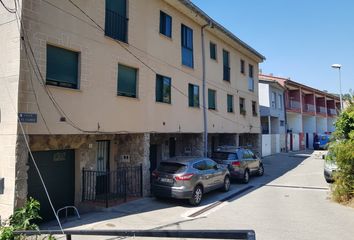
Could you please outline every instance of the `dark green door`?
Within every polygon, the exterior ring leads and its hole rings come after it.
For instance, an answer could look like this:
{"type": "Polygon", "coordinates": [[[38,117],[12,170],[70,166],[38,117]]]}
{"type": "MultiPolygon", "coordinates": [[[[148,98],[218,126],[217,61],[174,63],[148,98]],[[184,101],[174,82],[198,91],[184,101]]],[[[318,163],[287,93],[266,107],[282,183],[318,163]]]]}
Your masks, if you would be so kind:
{"type": "MultiPolygon", "coordinates": [[[[75,157],[74,150],[59,150],[57,151],[49,151],[33,152],[34,158],[43,178],[55,209],[56,210],[65,206],[74,205],[74,193],[75,189],[74,185],[75,181],[75,157]]],[[[29,159],[28,184],[28,197],[32,197],[40,202],[41,207],[40,214],[44,221],[53,220],[55,216],[51,208],[37,172],[31,159],[29,159]]]]}

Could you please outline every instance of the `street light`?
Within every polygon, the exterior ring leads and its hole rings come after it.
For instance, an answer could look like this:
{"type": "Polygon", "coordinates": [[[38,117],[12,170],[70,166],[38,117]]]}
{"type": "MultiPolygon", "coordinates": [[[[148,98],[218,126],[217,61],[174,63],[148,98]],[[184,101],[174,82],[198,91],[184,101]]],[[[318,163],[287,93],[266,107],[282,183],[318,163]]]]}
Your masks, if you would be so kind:
{"type": "Polygon", "coordinates": [[[341,82],[341,66],[342,68],[341,64],[334,64],[330,67],[337,69],[338,69],[339,74],[339,78],[340,94],[340,100],[341,112],[343,109],[342,95],[341,82]]]}

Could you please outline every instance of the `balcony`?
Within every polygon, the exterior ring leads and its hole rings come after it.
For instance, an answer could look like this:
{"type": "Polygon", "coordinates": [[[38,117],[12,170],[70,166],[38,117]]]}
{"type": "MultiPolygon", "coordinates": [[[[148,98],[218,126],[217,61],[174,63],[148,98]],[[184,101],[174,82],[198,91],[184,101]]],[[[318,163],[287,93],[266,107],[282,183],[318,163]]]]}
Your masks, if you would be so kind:
{"type": "Polygon", "coordinates": [[[127,42],[127,33],[128,19],[125,17],[120,15],[116,12],[109,9],[106,9],[105,22],[105,35],[123,42],[127,42]]]}
{"type": "Polygon", "coordinates": [[[330,115],[337,115],[337,111],[335,109],[329,108],[327,110],[327,114],[330,115]]]}
{"type": "Polygon", "coordinates": [[[305,112],[314,113],[315,111],[315,106],[312,104],[304,104],[303,111],[305,112]]]}
{"type": "Polygon", "coordinates": [[[325,107],[321,106],[317,106],[317,113],[324,114],[328,113],[327,112],[325,107]]]}
{"type": "Polygon", "coordinates": [[[300,110],[300,103],[299,101],[291,100],[290,100],[288,105],[289,109],[296,110],[300,110]]]}

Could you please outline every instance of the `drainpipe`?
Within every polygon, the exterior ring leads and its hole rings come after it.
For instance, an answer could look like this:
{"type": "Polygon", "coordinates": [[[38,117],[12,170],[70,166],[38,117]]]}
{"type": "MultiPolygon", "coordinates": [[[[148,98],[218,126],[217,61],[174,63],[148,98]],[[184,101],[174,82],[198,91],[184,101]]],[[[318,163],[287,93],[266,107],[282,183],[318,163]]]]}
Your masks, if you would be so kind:
{"type": "Polygon", "coordinates": [[[287,152],[289,151],[287,143],[288,139],[288,126],[286,108],[286,96],[285,96],[287,89],[285,89],[283,93],[283,104],[284,108],[283,109],[284,113],[285,127],[285,151],[287,152]]]}
{"type": "Polygon", "coordinates": [[[210,23],[206,24],[201,27],[201,35],[202,55],[202,85],[203,105],[203,121],[204,127],[203,136],[204,150],[203,148],[204,157],[207,157],[208,153],[208,132],[207,123],[208,125],[207,117],[206,98],[206,75],[205,56],[205,52],[204,33],[204,28],[210,25],[210,23]]]}

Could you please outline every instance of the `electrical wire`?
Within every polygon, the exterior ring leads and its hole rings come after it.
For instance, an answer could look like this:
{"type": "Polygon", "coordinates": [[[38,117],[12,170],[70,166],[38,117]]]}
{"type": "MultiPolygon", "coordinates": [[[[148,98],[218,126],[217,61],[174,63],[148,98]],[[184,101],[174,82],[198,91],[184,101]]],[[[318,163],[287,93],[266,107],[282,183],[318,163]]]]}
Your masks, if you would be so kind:
{"type": "Polygon", "coordinates": [[[16,13],[17,9],[17,5],[16,0],[14,0],[15,7],[16,8],[12,9],[8,7],[4,4],[3,0],[0,0],[0,2],[3,6],[8,12],[13,14],[16,13]]]}
{"type": "MultiPolygon", "coordinates": [[[[73,14],[65,10],[46,0],[42,0],[42,1],[71,16],[87,24],[92,27],[101,31],[104,32],[104,28],[101,26],[91,17],[76,4],[71,0],[67,0],[71,3],[81,12],[92,22],[94,23],[94,26],[90,24],[84,20],[73,14]]],[[[186,71],[173,65],[162,59],[147,52],[142,49],[135,46],[130,43],[129,46],[150,57],[161,63],[162,63],[183,73],[199,81],[203,80],[186,71]]],[[[235,88],[231,86],[231,84],[227,87],[219,83],[214,82],[206,80],[208,81],[205,82],[214,87],[227,93],[233,92],[236,94],[240,93],[239,92],[256,97],[254,93],[240,89],[235,88]]],[[[97,41],[87,37],[86,38],[93,41],[97,41]]],[[[111,40],[115,41],[117,40],[113,39],[111,40]]],[[[120,43],[119,40],[118,43],[120,43]]]]}
{"type": "MultiPolygon", "coordinates": [[[[114,42],[118,43],[119,45],[134,57],[141,63],[153,72],[153,73],[158,74],[160,74],[148,65],[136,55],[125,46],[119,41],[115,39],[114,38],[114,42]]],[[[100,28],[102,32],[105,32],[105,30],[92,18],[83,10],[76,4],[71,0],[67,0],[74,6],[87,17],[98,27],[100,28]]],[[[212,111],[211,112],[211,113],[224,119],[240,125],[244,127],[250,127],[241,124],[238,122],[231,119],[225,117],[212,111]]],[[[171,85],[172,89],[173,88],[188,99],[188,95],[187,95],[182,91],[176,87],[172,84],[171,85]]],[[[203,109],[205,106],[201,105],[203,109]]],[[[259,128],[260,130],[260,126],[255,128],[259,128]]]]}

